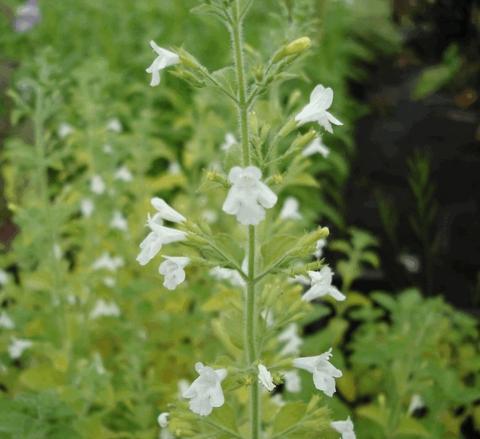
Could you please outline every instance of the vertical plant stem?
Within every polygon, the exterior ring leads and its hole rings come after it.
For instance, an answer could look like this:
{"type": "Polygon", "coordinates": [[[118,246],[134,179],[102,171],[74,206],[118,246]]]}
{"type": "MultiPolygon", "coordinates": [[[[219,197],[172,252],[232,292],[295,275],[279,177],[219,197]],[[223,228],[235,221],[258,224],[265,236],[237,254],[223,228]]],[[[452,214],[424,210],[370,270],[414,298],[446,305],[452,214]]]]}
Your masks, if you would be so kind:
{"type": "MultiPolygon", "coordinates": [[[[231,33],[235,63],[238,99],[238,114],[242,152],[243,165],[247,166],[251,164],[249,124],[248,117],[247,87],[243,49],[243,26],[241,14],[240,0],[235,0],[234,9],[234,19],[232,24],[231,33]]],[[[246,355],[247,365],[252,366],[257,360],[257,343],[256,326],[257,318],[255,284],[256,246],[256,231],[254,226],[248,226],[248,233],[247,251],[248,259],[248,276],[246,290],[244,298],[244,348],[246,355]]],[[[260,394],[258,380],[254,379],[250,389],[249,419],[251,439],[259,439],[261,432],[261,417],[260,394]]]]}

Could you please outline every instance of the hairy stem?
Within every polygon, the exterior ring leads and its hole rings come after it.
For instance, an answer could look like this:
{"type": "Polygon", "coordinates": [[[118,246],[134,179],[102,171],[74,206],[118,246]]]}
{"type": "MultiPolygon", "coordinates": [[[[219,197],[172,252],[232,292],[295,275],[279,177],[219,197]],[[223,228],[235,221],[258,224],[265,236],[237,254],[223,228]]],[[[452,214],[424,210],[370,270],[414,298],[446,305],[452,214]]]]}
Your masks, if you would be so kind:
{"type": "MultiPolygon", "coordinates": [[[[238,99],[237,103],[242,153],[243,165],[247,166],[251,164],[249,124],[248,117],[247,86],[243,48],[243,37],[242,33],[243,21],[241,10],[240,0],[235,0],[233,15],[234,19],[231,28],[231,33],[235,63],[238,99]]],[[[256,231],[254,226],[249,226],[247,247],[248,263],[247,284],[244,299],[244,349],[246,353],[247,367],[254,367],[257,360],[257,341],[256,328],[257,316],[255,287],[256,243],[256,231]]],[[[255,378],[250,388],[250,400],[249,411],[250,439],[259,439],[261,432],[261,415],[259,383],[255,378]]]]}

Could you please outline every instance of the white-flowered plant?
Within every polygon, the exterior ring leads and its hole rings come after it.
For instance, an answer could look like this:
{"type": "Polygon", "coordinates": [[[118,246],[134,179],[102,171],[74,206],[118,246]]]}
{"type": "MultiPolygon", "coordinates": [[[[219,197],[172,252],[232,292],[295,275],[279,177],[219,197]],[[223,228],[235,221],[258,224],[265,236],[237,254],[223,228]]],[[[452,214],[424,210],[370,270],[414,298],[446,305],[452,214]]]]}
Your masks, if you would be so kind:
{"type": "Polygon", "coordinates": [[[236,166],[230,170],[228,178],[231,185],[230,189],[223,205],[223,211],[230,215],[235,215],[239,223],[243,225],[258,225],[265,217],[265,209],[270,209],[277,203],[277,195],[266,185],[261,180],[262,174],[260,169],[254,166],[250,166],[243,168],[236,166]]]}
{"type": "Polygon", "coordinates": [[[152,40],[150,43],[151,48],[156,52],[157,56],[153,63],[145,70],[152,75],[152,79],[150,84],[152,87],[160,84],[160,71],[170,66],[180,63],[180,59],[177,54],[166,49],[160,47],[152,40]]]}
{"type": "Polygon", "coordinates": [[[302,390],[299,368],[312,373],[315,388],[331,397],[335,392],[335,380],[343,375],[331,362],[332,349],[319,355],[301,357],[303,345],[298,322],[313,306],[308,302],[330,296],[337,300],[346,300],[345,296],[332,285],[333,273],[320,259],[329,229],[321,228],[303,234],[299,200],[289,191],[296,181],[312,181],[307,168],[314,162],[308,158],[317,153],[327,158],[329,150],[322,142],[321,133],[303,128],[306,123],[315,122],[331,134],[333,125],[342,125],[329,111],[333,103],[333,89],[319,85],[312,92],[309,103],[301,110],[293,113],[285,123],[273,127],[261,121],[255,107],[272,83],[279,81],[292,63],[311,46],[310,38],[303,37],[286,44],[276,51],[265,65],[250,71],[247,67],[242,31],[243,21],[254,0],[210,0],[198,9],[218,17],[226,24],[232,42],[233,68],[212,73],[183,48],[174,53],[150,43],[158,56],[147,71],[152,74],[152,86],[160,84],[160,71],[174,64],[176,76],[197,87],[211,86],[225,96],[237,111],[238,127],[227,134],[223,143],[218,146],[218,156],[205,173],[205,184],[198,188],[199,208],[179,200],[178,204],[185,216],[170,206],[164,199],[156,197],[150,201],[156,212],[146,220],[149,233],[140,245],[137,261],[143,266],[160,253],[164,245],[171,244],[159,267],[165,289],[174,290],[186,280],[185,269],[208,274],[209,281],[216,280],[220,292],[204,305],[206,309],[212,307],[219,313],[211,322],[212,332],[226,350],[224,354],[213,356],[205,346],[193,360],[198,377],[186,388],[182,388],[182,400],[157,418],[163,434],[175,437],[221,437],[253,439],[289,437],[290,432],[299,438],[310,438],[312,433],[332,429],[331,420],[317,398],[313,398],[310,405],[294,405],[275,392],[288,392],[292,396],[302,390]],[[219,193],[224,203],[205,205],[204,187],[219,193]],[[278,410],[275,420],[265,418],[261,411],[269,398],[278,410]],[[303,296],[297,279],[303,279],[307,290],[303,296]],[[274,209],[280,196],[285,201],[280,209],[274,209]],[[226,215],[235,217],[237,224],[225,220],[226,215]]]}
{"type": "Polygon", "coordinates": [[[353,422],[351,420],[349,416],[345,421],[335,421],[331,423],[332,428],[338,432],[341,433],[341,439],[356,439],[356,435],[355,435],[353,422]]]}
{"type": "Polygon", "coordinates": [[[339,291],[336,287],[332,285],[333,277],[333,273],[329,266],[324,266],[319,272],[311,271],[308,272],[310,279],[311,286],[302,297],[302,300],[309,302],[316,299],[329,295],[338,301],[342,301],[346,299],[346,296],[339,291]]]}
{"type": "Polygon", "coordinates": [[[183,393],[183,397],[190,400],[189,405],[191,411],[201,416],[207,416],[212,412],[213,408],[221,407],[225,401],[221,384],[227,375],[227,369],[214,369],[199,362],[195,364],[195,369],[199,376],[198,378],[194,380],[187,390],[183,393]]]}
{"type": "Polygon", "coordinates": [[[342,377],[342,372],[333,366],[330,362],[332,356],[331,347],[328,351],[317,356],[307,357],[302,357],[295,359],[293,363],[295,367],[305,370],[312,373],[315,387],[326,394],[327,396],[332,397],[336,390],[335,379],[342,377]]]}

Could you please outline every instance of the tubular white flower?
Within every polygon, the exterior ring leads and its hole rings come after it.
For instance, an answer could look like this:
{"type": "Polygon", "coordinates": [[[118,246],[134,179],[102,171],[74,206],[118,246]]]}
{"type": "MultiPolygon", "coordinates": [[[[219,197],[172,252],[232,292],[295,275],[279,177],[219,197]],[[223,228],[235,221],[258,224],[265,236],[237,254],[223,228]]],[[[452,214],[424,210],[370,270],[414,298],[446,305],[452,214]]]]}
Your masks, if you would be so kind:
{"type": "Polygon", "coordinates": [[[227,375],[227,369],[219,369],[215,370],[211,367],[205,366],[200,362],[195,364],[195,369],[199,376],[189,387],[183,394],[183,397],[190,400],[189,406],[191,411],[201,416],[207,416],[211,413],[213,408],[222,407],[225,401],[223,391],[221,387],[221,383],[227,375]]]}
{"type": "Polygon", "coordinates": [[[116,172],[115,173],[115,179],[121,181],[128,182],[132,181],[133,177],[131,172],[130,171],[127,166],[123,166],[119,168],[118,168],[116,172]]]}
{"type": "Polygon", "coordinates": [[[160,219],[176,223],[181,223],[186,221],[186,218],[170,206],[161,198],[156,197],[151,200],[152,205],[157,211],[154,217],[157,221],[159,217],[160,219]]]}
{"type": "Polygon", "coordinates": [[[294,197],[287,197],[281,210],[280,215],[280,219],[285,220],[291,219],[292,220],[298,220],[303,218],[299,211],[299,201],[294,197]]]}
{"type": "Polygon", "coordinates": [[[122,124],[118,118],[112,118],[107,122],[106,129],[112,132],[119,133],[123,132],[123,128],[122,124]]]}
{"type": "Polygon", "coordinates": [[[259,363],[258,368],[258,375],[259,383],[263,385],[269,392],[273,391],[276,386],[273,381],[272,375],[271,374],[265,366],[259,363]]]}
{"type": "Polygon", "coordinates": [[[298,335],[298,327],[296,323],[291,323],[283,332],[279,334],[278,339],[281,342],[286,342],[283,348],[281,351],[281,355],[298,355],[300,347],[303,343],[302,339],[298,335]]]}
{"type": "Polygon", "coordinates": [[[332,285],[333,273],[329,266],[324,266],[319,272],[311,271],[308,272],[311,280],[311,286],[309,290],[302,296],[302,300],[309,302],[315,299],[328,295],[332,296],[336,301],[342,301],[346,299],[346,296],[340,292],[337,288],[332,285]]]}
{"type": "Polygon", "coordinates": [[[67,137],[71,134],[73,133],[73,128],[70,124],[63,122],[65,123],[61,123],[58,129],[57,133],[60,138],[63,139],[67,137]]]}
{"type": "Polygon", "coordinates": [[[100,317],[118,317],[120,314],[120,310],[114,301],[108,302],[100,298],[95,304],[94,308],[90,314],[90,319],[96,319],[100,317]]]}
{"type": "Polygon", "coordinates": [[[184,282],[186,277],[184,269],[191,260],[187,257],[177,257],[163,256],[166,260],[160,265],[159,269],[159,273],[164,276],[164,282],[163,284],[167,289],[172,290],[176,289],[177,286],[184,282]]]}
{"type": "Polygon", "coordinates": [[[331,352],[333,348],[331,348],[326,352],[317,356],[296,358],[293,363],[295,367],[305,370],[313,374],[313,379],[315,387],[319,390],[323,391],[327,396],[332,397],[335,392],[335,378],[338,378],[342,376],[342,372],[333,366],[329,361],[332,356],[331,352]]]}
{"type": "Polygon", "coordinates": [[[323,254],[323,250],[327,244],[327,243],[326,239],[321,239],[316,242],[316,248],[314,254],[314,256],[318,259],[320,259],[321,258],[323,254]]]}
{"type": "Polygon", "coordinates": [[[124,261],[120,256],[114,257],[110,256],[109,252],[105,252],[97,259],[96,259],[92,265],[92,269],[95,270],[105,269],[114,273],[116,270],[124,265],[124,261]]]}
{"type": "Polygon", "coordinates": [[[233,133],[230,132],[226,134],[223,144],[222,143],[221,148],[223,151],[227,151],[231,149],[230,148],[238,143],[238,142],[233,133]]]}
{"type": "Polygon", "coordinates": [[[288,392],[293,393],[297,393],[301,391],[301,382],[300,377],[297,371],[293,370],[295,371],[289,371],[284,373],[285,388],[288,392]]]}
{"type": "Polygon", "coordinates": [[[245,286],[245,282],[237,270],[229,269],[218,266],[211,269],[209,273],[213,277],[217,280],[228,281],[232,286],[236,286],[241,287],[245,286]]]}
{"type": "Polygon", "coordinates": [[[356,439],[356,436],[354,432],[354,427],[353,423],[350,418],[349,416],[345,421],[335,421],[331,423],[331,427],[341,434],[341,439],[356,439]]]}
{"type": "Polygon", "coordinates": [[[123,231],[128,231],[128,222],[127,220],[120,211],[115,211],[111,220],[110,225],[111,228],[123,231]]]}
{"type": "Polygon", "coordinates": [[[318,153],[324,157],[325,158],[327,158],[330,153],[330,149],[323,143],[321,136],[317,136],[302,152],[303,157],[308,157],[318,153]]]}
{"type": "Polygon", "coordinates": [[[14,324],[13,320],[10,318],[6,312],[2,312],[0,315],[0,328],[9,329],[13,329],[15,325],[14,324]]]}
{"type": "Polygon", "coordinates": [[[33,344],[30,340],[13,338],[9,346],[8,347],[8,352],[11,359],[15,360],[20,358],[25,350],[29,349],[33,344]]]}
{"type": "Polygon", "coordinates": [[[152,74],[151,87],[160,85],[160,71],[170,66],[175,65],[180,63],[180,59],[177,54],[165,49],[160,47],[152,40],[149,44],[158,56],[153,62],[146,70],[146,72],[152,74]]]}
{"type": "Polygon", "coordinates": [[[423,399],[420,395],[416,394],[414,394],[411,399],[408,409],[408,413],[409,415],[413,414],[416,410],[421,409],[425,407],[425,403],[423,399]]]}
{"type": "Polygon", "coordinates": [[[100,195],[104,193],[106,188],[105,184],[101,176],[97,175],[96,175],[91,178],[90,185],[90,190],[94,193],[98,195],[100,195]]]}
{"type": "Polygon", "coordinates": [[[310,98],[310,102],[296,115],[295,120],[298,122],[299,126],[311,122],[316,122],[330,133],[333,133],[332,124],[337,125],[344,125],[339,120],[334,117],[331,113],[327,111],[331,106],[333,101],[333,90],[330,88],[326,88],[322,85],[317,85],[312,92],[310,98]]]}
{"type": "Polygon", "coordinates": [[[166,428],[168,425],[169,412],[163,412],[158,416],[157,421],[159,425],[162,428],[166,428]]]}
{"type": "Polygon", "coordinates": [[[80,208],[82,215],[86,218],[90,218],[95,208],[95,206],[92,200],[88,199],[83,199],[80,204],[80,208]]]}
{"type": "Polygon", "coordinates": [[[273,207],[277,201],[277,196],[272,190],[261,181],[261,173],[260,169],[254,166],[250,166],[243,168],[237,166],[231,169],[229,175],[229,180],[232,184],[226,199],[223,205],[223,211],[231,215],[235,215],[238,221],[244,225],[258,225],[265,217],[265,210],[273,207]]]}

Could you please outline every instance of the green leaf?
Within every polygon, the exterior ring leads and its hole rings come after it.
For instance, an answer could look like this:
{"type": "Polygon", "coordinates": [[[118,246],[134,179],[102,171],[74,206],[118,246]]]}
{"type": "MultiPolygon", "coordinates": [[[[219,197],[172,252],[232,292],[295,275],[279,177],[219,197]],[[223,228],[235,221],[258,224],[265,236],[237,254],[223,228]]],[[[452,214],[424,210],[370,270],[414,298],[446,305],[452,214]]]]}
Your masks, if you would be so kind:
{"type": "Polygon", "coordinates": [[[301,421],[305,413],[307,406],[302,402],[296,402],[292,403],[288,403],[280,409],[276,416],[274,420],[273,426],[273,430],[274,434],[277,434],[283,432],[301,421]]]}

